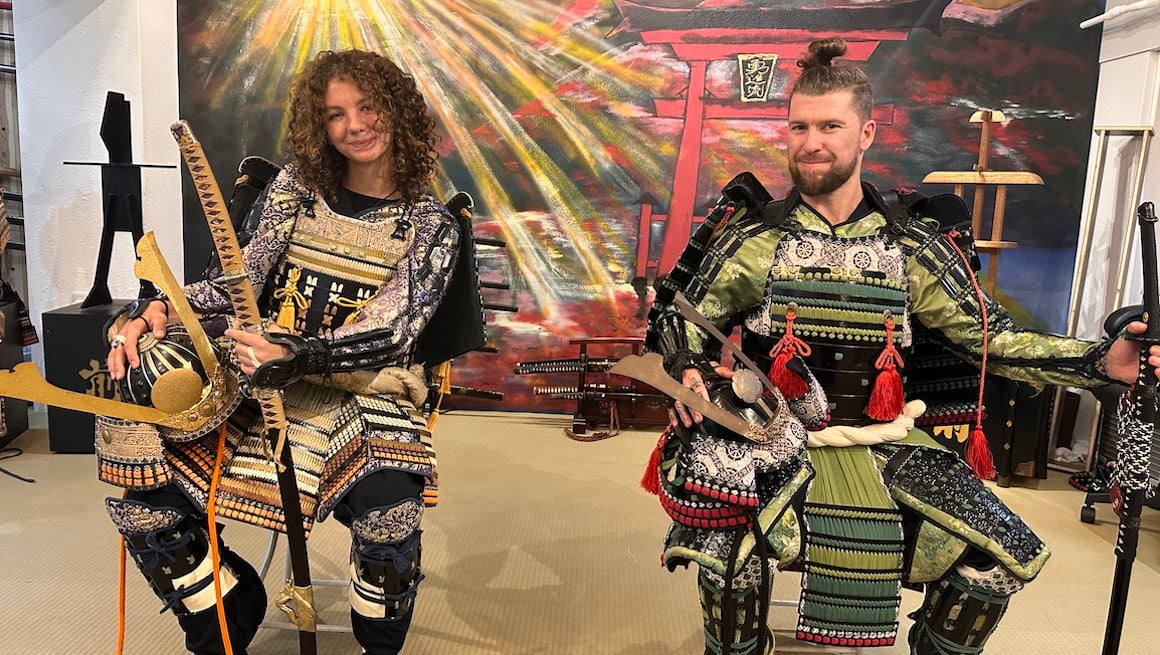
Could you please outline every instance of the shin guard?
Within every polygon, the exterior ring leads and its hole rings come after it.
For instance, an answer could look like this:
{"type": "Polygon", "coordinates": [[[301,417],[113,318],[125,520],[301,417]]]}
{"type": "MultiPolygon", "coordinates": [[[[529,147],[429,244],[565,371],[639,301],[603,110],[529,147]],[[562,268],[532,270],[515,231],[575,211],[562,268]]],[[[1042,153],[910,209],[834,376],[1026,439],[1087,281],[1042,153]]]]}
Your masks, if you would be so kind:
{"type": "Polygon", "coordinates": [[[910,632],[911,655],[975,655],[980,653],[1005,612],[1011,595],[1021,589],[1024,583],[999,566],[986,570],[981,570],[962,564],[955,571],[929,586],[923,605],[910,617],[916,620],[910,632]]]}
{"type": "Polygon", "coordinates": [[[757,557],[751,557],[739,573],[731,581],[702,566],[699,576],[699,583],[705,635],[705,655],[764,655],[772,650],[773,640],[764,623],[769,601],[768,586],[760,584],[761,564],[757,557]]]}
{"type": "MultiPolygon", "coordinates": [[[[162,612],[171,608],[186,634],[186,646],[191,652],[203,655],[224,653],[218,620],[208,533],[204,519],[188,515],[173,507],[154,507],[138,501],[108,498],[105,505],[119,532],[125,537],[127,551],[163,603],[162,612]]],[[[266,603],[265,589],[255,570],[240,557],[221,547],[220,581],[234,655],[243,655],[264,615],[266,603]]]]}
{"type": "Polygon", "coordinates": [[[353,520],[350,526],[352,534],[350,602],[352,607],[352,625],[357,640],[370,655],[384,655],[396,653],[402,648],[411,619],[417,588],[423,578],[420,567],[420,522],[423,510],[423,503],[418,498],[408,498],[392,505],[375,507],[353,520]]]}

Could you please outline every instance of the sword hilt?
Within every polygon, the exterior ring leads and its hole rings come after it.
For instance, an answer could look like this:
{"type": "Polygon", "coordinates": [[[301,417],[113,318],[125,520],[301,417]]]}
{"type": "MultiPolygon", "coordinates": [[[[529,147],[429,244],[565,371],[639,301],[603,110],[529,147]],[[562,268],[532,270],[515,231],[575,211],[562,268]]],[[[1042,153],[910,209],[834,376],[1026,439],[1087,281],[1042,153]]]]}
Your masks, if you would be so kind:
{"type": "Polygon", "coordinates": [[[1134,339],[1160,345],[1160,320],[1153,320],[1160,312],[1160,283],[1157,276],[1158,272],[1156,242],[1156,226],[1158,219],[1152,202],[1144,202],[1138,207],[1137,216],[1140,229],[1143,267],[1143,314],[1142,319],[1148,326],[1147,331],[1140,335],[1134,335],[1134,339]]]}

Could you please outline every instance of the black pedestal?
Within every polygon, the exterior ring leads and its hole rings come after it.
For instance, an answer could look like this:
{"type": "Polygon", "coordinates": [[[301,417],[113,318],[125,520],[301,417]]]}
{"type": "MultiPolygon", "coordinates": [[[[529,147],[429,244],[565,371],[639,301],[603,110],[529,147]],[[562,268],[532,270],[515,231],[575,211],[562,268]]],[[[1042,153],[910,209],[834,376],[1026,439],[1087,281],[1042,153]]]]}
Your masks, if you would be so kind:
{"type": "MultiPolygon", "coordinates": [[[[0,303],[0,310],[3,314],[5,340],[0,343],[0,367],[10,369],[23,360],[23,346],[21,340],[21,331],[16,303],[0,303]]],[[[28,405],[26,401],[9,398],[2,399],[4,425],[0,432],[0,447],[4,447],[28,428],[28,405]]]]}
{"type": "MultiPolygon", "coordinates": [[[[104,324],[127,304],[130,300],[114,300],[109,304],[85,308],[79,303],[44,313],[42,319],[46,380],[55,386],[104,398],[120,398],[117,390],[109,376],[106,363],[108,345],[103,329],[104,324]]],[[[52,407],[48,407],[49,447],[54,452],[93,453],[94,418],[91,414],[52,407]]]]}

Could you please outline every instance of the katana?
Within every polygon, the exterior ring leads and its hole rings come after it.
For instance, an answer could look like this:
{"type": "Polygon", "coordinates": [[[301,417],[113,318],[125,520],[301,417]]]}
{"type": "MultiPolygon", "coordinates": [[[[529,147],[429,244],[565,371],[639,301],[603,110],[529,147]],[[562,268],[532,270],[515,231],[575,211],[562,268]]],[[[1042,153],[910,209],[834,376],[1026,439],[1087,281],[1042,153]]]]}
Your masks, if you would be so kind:
{"type": "Polygon", "coordinates": [[[1142,335],[1125,335],[1129,339],[1139,341],[1141,346],[1137,383],[1125,396],[1119,411],[1120,433],[1113,489],[1117,487],[1122,494],[1115,552],[1116,563],[1102,655],[1118,655],[1132,570],[1137,550],[1142,508],[1148,489],[1148,468],[1155,425],[1158,380],[1148,362],[1151,346],[1160,344],[1160,284],[1158,273],[1155,229],[1157,218],[1152,202],[1145,202],[1139,206],[1137,213],[1141,237],[1143,269],[1143,306],[1142,321],[1147,324],[1147,330],[1142,335]]]}
{"type": "Polygon", "coordinates": [[[517,363],[513,371],[517,375],[556,373],[568,373],[584,371],[591,372],[605,372],[617,362],[617,358],[592,358],[585,360],[577,358],[570,359],[558,359],[523,362],[517,363]]]}
{"type": "MultiPolygon", "coordinates": [[[[286,444],[286,419],[281,390],[253,387],[252,395],[260,407],[267,439],[273,448],[279,491],[283,508],[292,575],[276,604],[298,628],[300,652],[304,655],[317,655],[316,633],[317,623],[306,548],[306,538],[291,448],[286,444]]],[[[223,271],[223,279],[234,313],[236,327],[261,336],[264,332],[260,311],[226,203],[202,147],[185,120],[172,124],[171,129],[190,174],[210,230],[211,237],[223,271]]]]}

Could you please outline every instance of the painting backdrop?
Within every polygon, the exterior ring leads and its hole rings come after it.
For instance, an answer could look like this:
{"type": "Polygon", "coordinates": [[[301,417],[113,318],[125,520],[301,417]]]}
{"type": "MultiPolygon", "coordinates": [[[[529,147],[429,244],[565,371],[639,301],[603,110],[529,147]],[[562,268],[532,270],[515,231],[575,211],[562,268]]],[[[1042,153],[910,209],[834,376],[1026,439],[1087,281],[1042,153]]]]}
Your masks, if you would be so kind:
{"type": "MultiPolygon", "coordinates": [[[[436,196],[467,190],[476,200],[476,235],[505,240],[507,248],[480,248],[481,278],[511,283],[511,290],[487,290],[488,302],[517,306],[517,312],[488,312],[489,336],[498,353],[471,353],[457,363],[454,382],[506,393],[503,405],[480,402],[475,406],[514,410],[567,408],[531,395],[532,382],[569,383],[513,375],[516,362],[574,355],[570,337],[642,335],[651,279],[669,269],[687,238],[735,173],[752,170],[776,197],[788,188],[784,151],[788,90],[796,76],[794,61],[812,39],[838,33],[852,44],[847,60],[867,69],[875,85],[878,137],[865,166],[869,180],[883,188],[911,186],[933,194],[950,188],[918,186],[930,170],[970,170],[977,158],[980,128],[967,120],[979,108],[1001,109],[1007,121],[994,127],[988,167],[997,170],[1030,170],[1042,176],[1046,185],[1012,190],[1003,237],[1020,245],[1004,254],[997,278],[1002,298],[1024,321],[1041,328],[1062,330],[1069,296],[1094,104],[1100,31],[1079,31],[1077,22],[1099,13],[1103,3],[1089,0],[640,0],[184,0],[178,5],[181,113],[193,124],[222,180],[229,179],[243,155],[259,155],[282,162],[283,103],[291,77],[319,50],[356,47],[383,52],[413,74],[440,124],[442,158],[436,196]]],[[[209,240],[196,207],[186,207],[186,270],[196,276],[209,252],[209,240]]]]}

